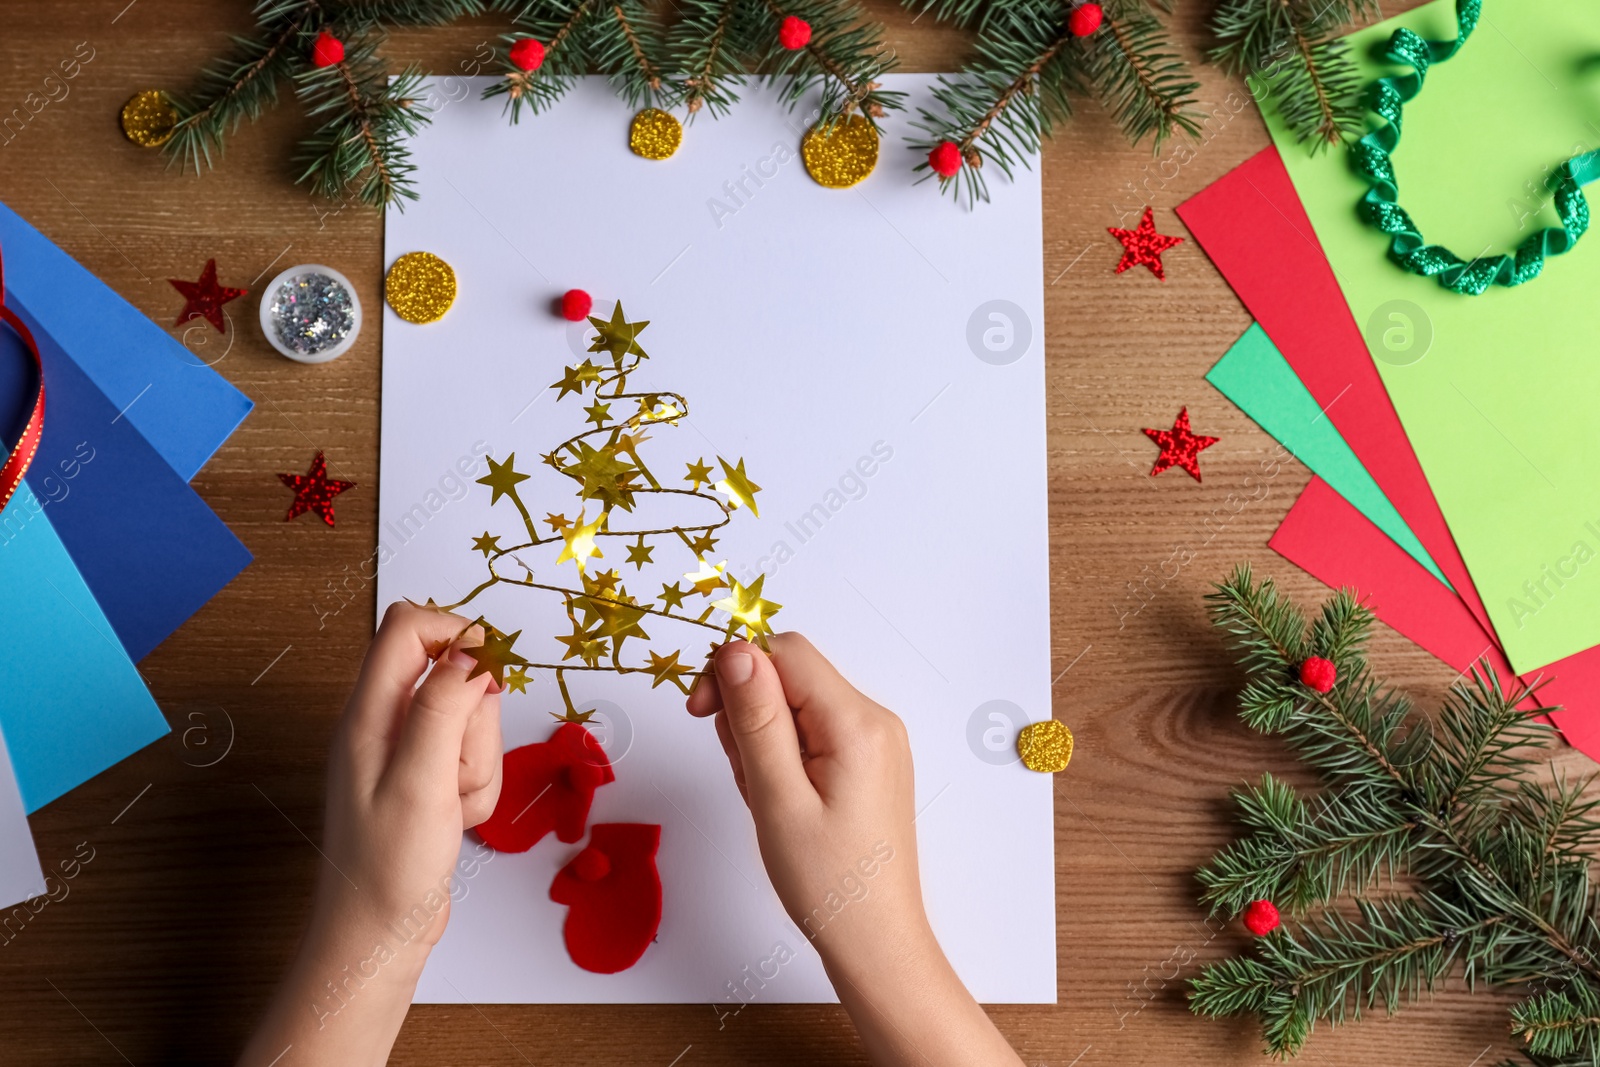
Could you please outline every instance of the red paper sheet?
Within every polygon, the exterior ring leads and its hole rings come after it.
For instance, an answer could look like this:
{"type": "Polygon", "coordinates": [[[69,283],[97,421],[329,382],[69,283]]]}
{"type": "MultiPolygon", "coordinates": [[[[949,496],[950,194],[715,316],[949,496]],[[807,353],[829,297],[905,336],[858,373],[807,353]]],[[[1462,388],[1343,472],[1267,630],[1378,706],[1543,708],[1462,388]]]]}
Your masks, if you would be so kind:
{"type": "Polygon", "coordinates": [[[1288,362],[1449,580],[1486,632],[1494,630],[1383,384],[1276,147],[1269,147],[1182,205],[1178,214],[1288,362]]]}
{"type": "MultiPolygon", "coordinates": [[[[1514,672],[1506,658],[1462,602],[1322,480],[1313,477],[1269,543],[1274,550],[1330,587],[1355,589],[1379,619],[1463,674],[1485,656],[1505,687],[1513,685],[1514,672]]],[[[1590,653],[1555,664],[1547,673],[1555,676],[1539,691],[1539,699],[1547,705],[1562,705],[1566,710],[1552,713],[1551,720],[1574,747],[1595,759],[1600,752],[1600,717],[1591,713],[1600,678],[1595,666],[1600,660],[1590,653]]]]}
{"type": "MultiPolygon", "coordinates": [[[[1269,147],[1178,208],[1181,218],[1277,346],[1461,596],[1454,598],[1353,508],[1324,486],[1298,503],[1272,543],[1287,558],[1331,586],[1355,585],[1382,607],[1378,617],[1457,669],[1463,669],[1490,643],[1498,670],[1508,671],[1481,602],[1276,148],[1269,147]],[[1475,652],[1466,649],[1476,640],[1461,618],[1463,605],[1484,639],[1475,652]],[[1390,566],[1375,561],[1396,555],[1403,558],[1390,566]]],[[[1571,744],[1600,760],[1600,670],[1600,649],[1592,649],[1545,667],[1542,700],[1568,709],[1553,717],[1571,744]]]]}

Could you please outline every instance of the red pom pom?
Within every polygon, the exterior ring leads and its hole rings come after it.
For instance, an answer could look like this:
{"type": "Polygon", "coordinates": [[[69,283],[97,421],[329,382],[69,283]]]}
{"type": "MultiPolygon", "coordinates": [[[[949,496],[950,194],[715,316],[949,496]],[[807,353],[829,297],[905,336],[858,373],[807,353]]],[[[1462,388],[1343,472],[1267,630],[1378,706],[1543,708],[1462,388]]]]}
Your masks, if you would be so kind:
{"type": "Polygon", "coordinates": [[[323,68],[341,63],[345,57],[345,48],[343,42],[324,29],[314,41],[311,56],[313,65],[319,68],[323,68]]]}
{"type": "Polygon", "coordinates": [[[1086,2],[1073,9],[1069,16],[1068,27],[1071,34],[1078,37],[1085,37],[1097,32],[1103,21],[1103,10],[1098,3],[1086,2]]]}
{"type": "Polygon", "coordinates": [[[611,863],[608,857],[596,847],[591,846],[582,850],[571,863],[570,869],[577,878],[586,882],[594,882],[606,877],[610,873],[611,863]]]}
{"type": "Polygon", "coordinates": [[[812,27],[804,20],[792,15],[784,18],[779,28],[779,42],[785,49],[794,50],[802,49],[810,42],[812,35],[812,27]]]}
{"type": "Polygon", "coordinates": [[[1302,662],[1299,673],[1300,682],[1318,693],[1327,693],[1333,688],[1337,679],[1337,670],[1335,664],[1325,658],[1311,657],[1302,662]]]}
{"type": "Polygon", "coordinates": [[[565,319],[575,322],[582,321],[591,311],[593,304],[592,298],[586,291],[579,289],[570,289],[563,296],[561,300],[561,313],[565,319]]]}
{"type": "Polygon", "coordinates": [[[531,72],[539,68],[545,57],[545,46],[536,39],[530,37],[518,40],[509,50],[509,61],[519,69],[525,72],[531,72]]]}
{"type": "Polygon", "coordinates": [[[942,178],[952,178],[962,167],[962,159],[959,148],[953,141],[943,141],[928,154],[928,161],[933,171],[942,178]]]}
{"type": "Polygon", "coordinates": [[[1280,926],[1280,914],[1273,902],[1263,899],[1254,901],[1247,906],[1243,914],[1243,923],[1254,936],[1264,936],[1280,926]]]}

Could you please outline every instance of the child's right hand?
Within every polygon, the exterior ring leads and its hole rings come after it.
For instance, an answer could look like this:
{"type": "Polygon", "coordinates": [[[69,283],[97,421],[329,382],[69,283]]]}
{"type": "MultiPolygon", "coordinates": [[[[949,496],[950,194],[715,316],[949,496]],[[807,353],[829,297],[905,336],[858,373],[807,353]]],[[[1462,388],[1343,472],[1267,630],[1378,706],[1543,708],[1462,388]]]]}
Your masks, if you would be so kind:
{"type": "Polygon", "coordinates": [[[715,715],[717,731],[754,820],[763,863],[790,917],[813,942],[873,1061],[886,1067],[1021,1067],[1021,1061],[962,984],[940,949],[924,911],[917,860],[912,759],[906,731],[898,716],[858,692],[802,635],[772,636],[770,657],[746,642],[731,642],[716,651],[713,677],[703,677],[688,699],[688,710],[697,716],[715,715]]]}
{"type": "Polygon", "coordinates": [[[771,637],[771,657],[746,642],[730,642],[715,654],[715,677],[703,678],[687,702],[692,715],[716,715],[716,727],[740,790],[753,814],[763,860],[773,885],[790,916],[834,968],[862,977],[931,942],[921,895],[914,825],[913,765],[906,732],[898,716],[857,691],[802,635],[787,633],[771,637]]]}

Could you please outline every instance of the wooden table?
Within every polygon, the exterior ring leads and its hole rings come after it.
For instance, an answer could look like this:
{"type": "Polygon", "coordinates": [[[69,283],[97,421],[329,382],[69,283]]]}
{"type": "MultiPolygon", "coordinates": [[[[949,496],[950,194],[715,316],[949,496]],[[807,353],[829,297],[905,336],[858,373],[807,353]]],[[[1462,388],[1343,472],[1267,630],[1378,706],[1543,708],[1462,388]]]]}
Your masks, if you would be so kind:
{"type": "MultiPolygon", "coordinates": [[[[1130,146],[1091,102],[1045,151],[1045,276],[1056,715],[1076,732],[1077,757],[1056,784],[1059,1006],[992,1009],[1029,1065],[1263,1064],[1254,1023],[1200,1021],[1185,1010],[1184,983],[1201,963],[1238,949],[1240,930],[1207,928],[1192,871],[1232,836],[1227,790],[1269,769],[1303,779],[1284,749],[1243,729],[1232,710],[1240,676],[1206,622],[1201,596],[1240,559],[1309,600],[1325,590],[1267,550],[1266,540],[1308,477],[1291,459],[1262,484],[1260,466],[1278,447],[1201,379],[1250,318],[1192,240],[1168,253],[1166,285],[1142,271],[1113,275],[1118,247],[1105,231],[1151,203],[1163,232],[1184,232],[1171,209],[1265,145],[1267,134],[1238,82],[1198,64],[1211,123],[1183,167],[1130,146]],[[1204,458],[1206,481],[1146,476],[1155,452],[1139,428],[1166,425],[1187,404],[1197,430],[1223,438],[1204,458]],[[1234,511],[1261,483],[1266,495],[1234,511]]],[[[93,863],[0,954],[0,1063],[218,1063],[235,1054],[296,943],[316,867],[327,740],[375,621],[374,590],[357,575],[375,545],[380,331],[372,321],[353,351],[329,366],[308,369],[273,354],[237,304],[238,335],[207,338],[204,352],[258,407],[193,483],[257,557],[239,578],[140,666],[174,732],[33,816],[38,851],[49,867],[88,841],[93,863]],[[360,488],[339,497],[337,530],[281,521],[289,498],[274,473],[303,470],[317,448],[360,488]]],[[[94,52],[67,88],[0,146],[3,199],[156,321],[169,324],[182,303],[165,279],[193,277],[215,255],[226,283],[259,287],[274,270],[297,262],[328,262],[352,277],[368,307],[379,306],[382,253],[379,214],[318,203],[292,183],[291,149],[303,124],[292,102],[236,136],[215,173],[183,177],[119,136],[116,112],[137,89],[188,87],[196,70],[249,24],[246,5],[179,0],[86,0],[41,4],[9,0],[0,45],[0,113],[20,105],[82,41],[94,52]]],[[[395,1064],[791,1064],[864,1062],[846,1017],[834,1006],[753,1007],[720,1026],[712,1007],[418,1006],[393,1053],[395,1064]]],[[[1505,1000],[1454,988],[1394,1019],[1317,1034],[1302,1058],[1309,1064],[1397,1062],[1455,1065],[1496,1062],[1506,1051],[1505,1000]]],[[[878,0],[871,5],[910,70],[948,69],[961,57],[964,36],[878,0]]],[[[394,36],[389,54],[446,72],[504,28],[489,20],[394,36]]],[[[1439,698],[1452,672],[1386,629],[1373,642],[1377,667],[1428,704],[1439,698]]],[[[1175,27],[1186,54],[1201,56],[1207,3],[1184,6],[1175,27]]]]}

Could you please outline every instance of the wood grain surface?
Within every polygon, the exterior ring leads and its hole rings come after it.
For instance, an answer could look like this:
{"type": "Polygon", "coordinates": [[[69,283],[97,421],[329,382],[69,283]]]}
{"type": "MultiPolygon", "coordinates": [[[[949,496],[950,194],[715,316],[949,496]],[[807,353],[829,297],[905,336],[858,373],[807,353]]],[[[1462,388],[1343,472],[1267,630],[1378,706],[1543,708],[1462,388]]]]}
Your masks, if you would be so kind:
{"type": "MultiPolygon", "coordinates": [[[[1303,778],[1282,747],[1242,729],[1232,708],[1239,677],[1205,619],[1201,597],[1236,561],[1248,560],[1308,601],[1326,592],[1265,547],[1308,474],[1201,379],[1250,319],[1192,239],[1168,253],[1165,285],[1142,270],[1113,275],[1119,247],[1104,231],[1151,203],[1162,232],[1183,234],[1172,208],[1268,143],[1241,83],[1200,62],[1208,3],[1193,3],[1175,18],[1182,50],[1196,61],[1211,122],[1184,165],[1133,146],[1091,102],[1043,153],[1055,714],[1076,732],[1076,756],[1056,786],[1059,1005],[991,1009],[1030,1066],[1264,1063],[1253,1022],[1199,1020],[1186,1011],[1182,986],[1200,964],[1240,948],[1241,932],[1206,926],[1192,871],[1231,836],[1227,790],[1270,769],[1303,778]],[[1203,485],[1177,472],[1147,477],[1155,451],[1139,428],[1166,425],[1187,404],[1197,431],[1222,437],[1204,456],[1203,485]]],[[[304,367],[275,355],[252,322],[255,295],[231,306],[239,331],[224,339],[197,329],[186,337],[258,406],[193,484],[255,554],[253,565],[140,666],[174,733],[36,814],[31,825],[47,868],[88,841],[94,861],[0,953],[0,1064],[223,1063],[235,1055],[297,942],[318,862],[323,771],[330,732],[375,622],[374,590],[356,575],[376,544],[380,331],[371,320],[352,352],[328,366],[304,367]],[[338,497],[338,528],[281,520],[290,497],[275,472],[304,470],[317,448],[358,488],[338,497]]],[[[214,173],[188,177],[121,138],[116,113],[137,89],[189,87],[198,68],[249,25],[248,4],[193,0],[1,1],[0,115],[23,103],[82,41],[94,50],[68,89],[0,143],[0,197],[157,322],[169,325],[183,303],[165,279],[194,277],[214,255],[225,283],[254,287],[290,263],[325,262],[350,275],[369,309],[381,301],[382,231],[378,213],[316,202],[292,182],[291,149],[304,124],[293,101],[236,135],[214,173]]],[[[395,1064],[862,1064],[848,1019],[834,1006],[754,1006],[720,1022],[713,1007],[420,1006],[412,1010],[392,1057],[395,1064]]],[[[1504,998],[1455,986],[1392,1018],[1317,1033],[1301,1059],[1309,1065],[1403,1062],[1461,1067],[1494,1062],[1508,1051],[1504,998]]],[[[874,0],[907,70],[944,70],[960,62],[965,36],[874,0]]],[[[490,20],[394,35],[387,54],[447,73],[505,27],[490,20]]],[[[1452,671],[1386,629],[1373,644],[1378,668],[1431,705],[1452,680],[1452,671]]],[[[1555,758],[1579,772],[1590,765],[1566,749],[1555,758]]]]}

